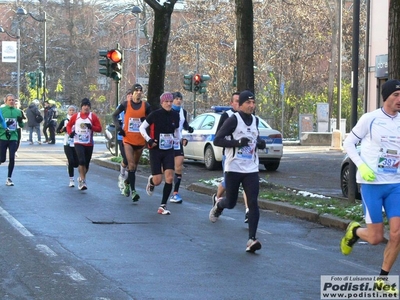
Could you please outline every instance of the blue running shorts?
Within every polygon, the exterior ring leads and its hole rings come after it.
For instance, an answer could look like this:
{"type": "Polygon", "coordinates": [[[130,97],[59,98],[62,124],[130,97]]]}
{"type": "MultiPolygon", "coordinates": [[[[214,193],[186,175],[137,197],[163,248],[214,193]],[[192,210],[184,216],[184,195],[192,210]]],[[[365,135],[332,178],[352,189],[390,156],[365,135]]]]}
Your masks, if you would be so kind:
{"type": "Polygon", "coordinates": [[[389,219],[393,217],[400,217],[400,184],[394,183],[396,184],[361,184],[361,191],[364,214],[365,214],[365,223],[370,224],[383,223],[382,207],[384,208],[387,218],[389,219]]]}

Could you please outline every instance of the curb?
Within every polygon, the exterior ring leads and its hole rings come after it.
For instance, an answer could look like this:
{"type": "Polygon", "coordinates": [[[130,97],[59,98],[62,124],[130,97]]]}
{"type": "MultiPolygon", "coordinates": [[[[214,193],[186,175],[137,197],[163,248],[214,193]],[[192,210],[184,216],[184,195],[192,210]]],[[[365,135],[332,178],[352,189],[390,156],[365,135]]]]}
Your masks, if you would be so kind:
{"type": "MultiPolygon", "coordinates": [[[[286,215],[296,217],[300,219],[306,220],[311,222],[318,223],[324,226],[336,228],[342,230],[346,230],[347,226],[350,221],[345,219],[340,218],[327,214],[320,215],[317,211],[310,209],[301,208],[287,203],[281,202],[272,201],[263,199],[259,199],[258,203],[261,209],[269,210],[286,215]]],[[[193,183],[186,187],[186,189],[199,193],[206,194],[211,196],[217,190],[210,187],[200,183],[193,183]]],[[[243,203],[243,198],[239,197],[238,201],[243,203]]]]}
{"type": "MultiPolygon", "coordinates": [[[[343,219],[327,214],[320,215],[317,211],[310,209],[301,208],[287,203],[260,199],[259,202],[259,207],[262,209],[274,211],[278,213],[294,217],[323,225],[323,226],[336,228],[341,230],[345,230],[350,220],[343,219]]],[[[211,196],[217,189],[201,183],[193,183],[185,187],[187,190],[211,196]]],[[[119,164],[110,161],[108,156],[107,158],[93,158],[92,162],[100,166],[119,171],[119,164]]],[[[239,197],[238,201],[243,203],[243,198],[239,197]]]]}

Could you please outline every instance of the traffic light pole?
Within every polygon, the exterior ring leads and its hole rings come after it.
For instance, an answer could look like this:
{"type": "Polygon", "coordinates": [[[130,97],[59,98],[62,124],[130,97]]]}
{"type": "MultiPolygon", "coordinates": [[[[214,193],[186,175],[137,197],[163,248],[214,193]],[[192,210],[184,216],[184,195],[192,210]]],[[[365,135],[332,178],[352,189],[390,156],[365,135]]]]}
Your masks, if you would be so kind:
{"type": "MultiPolygon", "coordinates": [[[[115,128],[115,156],[118,157],[118,132],[116,130],[116,126],[115,128]]],[[[116,82],[116,107],[118,107],[119,103],[119,80],[114,82],[116,82]]]]}
{"type": "Polygon", "coordinates": [[[36,73],[36,87],[37,95],[37,99],[41,99],[39,97],[39,79],[40,73],[39,75],[40,69],[40,62],[41,61],[37,60],[38,68],[37,66],[36,73]]]}

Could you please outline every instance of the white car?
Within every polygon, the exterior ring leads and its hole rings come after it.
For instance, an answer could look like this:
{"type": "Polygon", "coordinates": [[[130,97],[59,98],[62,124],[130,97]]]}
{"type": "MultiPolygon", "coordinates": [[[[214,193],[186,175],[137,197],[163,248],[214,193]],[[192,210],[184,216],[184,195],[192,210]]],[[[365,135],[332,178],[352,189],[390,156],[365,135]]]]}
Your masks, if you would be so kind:
{"type": "MultiPolygon", "coordinates": [[[[188,144],[184,148],[184,158],[193,160],[204,161],[205,165],[208,170],[213,170],[221,166],[222,156],[222,148],[220,147],[214,146],[213,142],[221,114],[231,107],[215,107],[214,110],[218,112],[204,113],[196,117],[189,125],[194,128],[194,132],[190,133],[184,129],[182,132],[182,137],[188,140],[188,144]]],[[[260,137],[266,141],[266,149],[262,150],[259,150],[259,162],[269,171],[275,171],[278,169],[283,152],[282,135],[279,131],[272,129],[267,122],[260,118],[259,125],[260,137]]]]}

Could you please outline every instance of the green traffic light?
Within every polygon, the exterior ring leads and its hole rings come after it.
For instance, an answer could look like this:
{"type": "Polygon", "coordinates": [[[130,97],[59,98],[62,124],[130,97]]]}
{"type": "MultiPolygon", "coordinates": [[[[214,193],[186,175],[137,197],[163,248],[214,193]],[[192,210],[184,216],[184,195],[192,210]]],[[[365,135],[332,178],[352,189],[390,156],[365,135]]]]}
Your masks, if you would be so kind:
{"type": "Polygon", "coordinates": [[[201,77],[199,78],[201,78],[200,82],[201,82],[199,86],[199,93],[201,94],[205,94],[207,91],[207,87],[208,85],[206,81],[210,80],[211,78],[211,76],[209,75],[201,75],[201,77]]]}
{"type": "Polygon", "coordinates": [[[191,74],[187,74],[185,75],[184,76],[184,81],[183,79],[184,85],[184,90],[191,91],[192,91],[192,89],[193,75],[191,74]]]}

